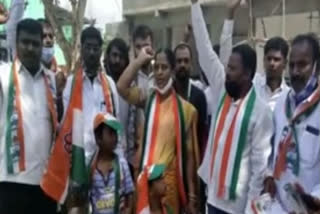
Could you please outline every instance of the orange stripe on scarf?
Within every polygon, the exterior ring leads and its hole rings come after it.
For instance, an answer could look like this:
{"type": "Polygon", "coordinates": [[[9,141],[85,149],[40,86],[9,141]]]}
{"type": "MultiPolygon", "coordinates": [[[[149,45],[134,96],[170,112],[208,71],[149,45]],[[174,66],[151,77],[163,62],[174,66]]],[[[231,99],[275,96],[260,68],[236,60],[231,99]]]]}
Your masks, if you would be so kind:
{"type": "Polygon", "coordinates": [[[211,160],[210,169],[210,179],[211,179],[213,171],[214,171],[214,161],[216,156],[218,145],[219,140],[222,133],[223,129],[227,114],[231,105],[231,97],[227,95],[225,99],[226,99],[224,104],[220,118],[218,122],[217,130],[216,135],[214,138],[213,155],[211,160]]]}
{"type": "Polygon", "coordinates": [[[66,116],[59,134],[56,140],[56,142],[53,148],[52,153],[49,159],[47,170],[45,173],[41,182],[41,186],[45,193],[46,193],[52,198],[57,201],[62,201],[64,194],[66,190],[69,178],[71,163],[70,156],[72,144],[72,135],[73,113],[73,108],[82,109],[82,98],[83,74],[81,68],[76,74],[74,84],[72,89],[71,98],[67,111],[66,116]],[[79,94],[72,93],[74,92],[79,94]]]}
{"type": "Polygon", "coordinates": [[[99,75],[101,80],[103,91],[104,97],[106,104],[106,111],[111,114],[114,115],[114,110],[111,96],[112,97],[109,83],[106,76],[100,71],[99,75]]]}
{"type": "Polygon", "coordinates": [[[17,61],[16,59],[13,63],[14,80],[16,97],[15,102],[16,100],[16,110],[19,118],[18,123],[17,135],[20,147],[19,161],[19,165],[20,171],[24,171],[25,169],[25,151],[24,140],[23,125],[22,114],[21,95],[21,91],[19,82],[18,77],[18,73],[16,70],[16,65],[17,61]]]}
{"type": "Polygon", "coordinates": [[[152,129],[151,144],[150,149],[150,153],[149,157],[147,161],[147,166],[149,166],[153,163],[153,159],[156,145],[157,144],[156,142],[158,131],[159,124],[160,108],[160,99],[158,94],[156,94],[155,99],[156,99],[155,108],[155,116],[153,125],[152,129]]]}
{"type": "Polygon", "coordinates": [[[233,139],[235,123],[243,100],[242,100],[239,105],[233,118],[232,123],[228,131],[228,134],[226,140],[226,144],[224,148],[224,151],[221,164],[222,164],[221,167],[220,171],[219,180],[218,197],[222,198],[225,193],[225,181],[227,170],[228,163],[231,149],[233,139]]]}

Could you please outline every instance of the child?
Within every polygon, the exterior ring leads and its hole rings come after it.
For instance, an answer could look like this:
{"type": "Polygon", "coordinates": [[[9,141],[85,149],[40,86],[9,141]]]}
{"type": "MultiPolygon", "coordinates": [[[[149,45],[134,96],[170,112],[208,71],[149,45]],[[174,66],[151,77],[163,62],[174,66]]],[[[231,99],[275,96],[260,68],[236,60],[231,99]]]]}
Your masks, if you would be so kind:
{"type": "Polygon", "coordinates": [[[98,151],[94,161],[93,162],[92,179],[90,191],[90,201],[92,208],[94,214],[130,214],[132,207],[132,195],[134,191],[134,186],[126,160],[116,155],[114,151],[117,145],[118,135],[121,129],[121,124],[111,114],[98,114],[94,121],[94,131],[96,142],[98,147],[98,151]]]}
{"type": "Polygon", "coordinates": [[[138,186],[137,184],[138,191],[138,197],[137,214],[145,213],[152,214],[173,214],[172,210],[166,205],[165,201],[162,200],[165,195],[166,191],[166,185],[164,181],[163,176],[165,170],[165,166],[161,164],[157,165],[153,165],[149,167],[145,168],[145,169],[140,175],[138,179],[138,186]]]}

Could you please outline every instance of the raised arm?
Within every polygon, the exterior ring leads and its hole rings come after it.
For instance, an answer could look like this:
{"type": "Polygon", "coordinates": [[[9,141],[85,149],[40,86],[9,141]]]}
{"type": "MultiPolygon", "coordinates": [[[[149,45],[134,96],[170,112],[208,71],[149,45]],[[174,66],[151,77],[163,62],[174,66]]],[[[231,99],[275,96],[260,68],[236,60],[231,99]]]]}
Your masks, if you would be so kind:
{"type": "Polygon", "coordinates": [[[7,38],[9,53],[11,54],[12,60],[15,56],[16,52],[16,30],[18,22],[22,19],[24,11],[25,4],[24,0],[13,0],[11,3],[11,7],[9,13],[9,17],[6,28],[7,34],[7,38]]]}
{"type": "Polygon", "coordinates": [[[192,20],[193,32],[196,44],[198,55],[200,65],[206,76],[208,80],[212,92],[216,94],[220,94],[224,88],[224,82],[225,78],[224,67],[217,55],[214,51],[209,37],[205,22],[200,5],[198,0],[191,0],[192,4],[191,12],[192,20]]]}
{"type": "Polygon", "coordinates": [[[142,92],[145,91],[137,87],[133,87],[131,86],[139,71],[144,64],[153,59],[153,52],[151,47],[144,47],[137,58],[133,59],[120,77],[117,83],[118,92],[128,103],[139,106],[140,107],[144,107],[144,105],[147,99],[147,95],[142,92]]]}
{"type": "Polygon", "coordinates": [[[241,0],[229,0],[228,5],[228,10],[227,19],[225,19],[222,32],[221,34],[220,43],[220,59],[225,68],[227,67],[229,59],[231,55],[232,51],[232,44],[233,42],[232,38],[234,27],[234,19],[236,10],[237,10],[240,5],[241,0]]]}

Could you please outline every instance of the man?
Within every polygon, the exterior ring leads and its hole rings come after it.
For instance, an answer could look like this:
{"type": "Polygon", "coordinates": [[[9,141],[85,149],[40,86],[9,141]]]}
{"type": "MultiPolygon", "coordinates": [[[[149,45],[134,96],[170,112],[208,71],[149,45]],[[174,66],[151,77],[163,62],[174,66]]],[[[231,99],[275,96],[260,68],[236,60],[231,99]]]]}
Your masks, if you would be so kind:
{"type": "MultiPolygon", "coordinates": [[[[144,47],[153,47],[153,33],[151,29],[148,26],[144,25],[138,25],[134,30],[132,37],[134,54],[135,58],[136,58],[144,47]]],[[[149,62],[142,66],[142,67],[139,73],[138,72],[137,85],[140,87],[147,88],[149,84],[151,81],[152,76],[151,69],[151,63],[149,62]]]]}
{"type": "MultiPolygon", "coordinates": [[[[75,140],[82,141],[85,155],[85,164],[89,166],[97,150],[93,129],[93,121],[96,114],[108,112],[116,117],[119,117],[119,106],[118,95],[114,81],[104,72],[100,62],[102,51],[102,47],[103,41],[100,32],[95,28],[91,26],[83,30],[81,37],[81,55],[83,64],[75,74],[68,77],[66,85],[63,94],[63,100],[65,108],[63,121],[61,125],[59,133],[49,161],[48,168],[41,183],[42,188],[53,198],[57,201],[64,202],[68,191],[70,171],[70,169],[75,163],[71,163],[71,157],[74,158],[73,153],[70,158],[72,144],[81,144],[75,140]],[[84,122],[79,124],[74,122],[78,118],[84,122]],[[80,129],[81,130],[79,135],[72,134],[80,129]]],[[[118,148],[117,152],[122,155],[122,145],[118,144],[118,148]]]]}
{"type": "MultiPolygon", "coordinates": [[[[285,213],[300,213],[290,199],[286,190],[288,186],[294,187],[301,198],[304,206],[309,214],[320,210],[320,161],[319,157],[320,147],[319,143],[320,139],[320,123],[318,119],[320,115],[320,87],[318,82],[320,55],[320,49],[318,39],[315,35],[305,34],[307,35],[299,35],[292,41],[292,47],[289,59],[289,72],[291,84],[291,89],[280,97],[274,111],[274,119],[275,123],[274,134],[274,150],[272,160],[273,177],[276,183],[276,195],[285,213]]],[[[266,179],[266,190],[274,195],[275,191],[272,178],[266,179]]]]}
{"type": "Polygon", "coordinates": [[[54,46],[55,36],[54,31],[51,25],[47,20],[43,19],[39,19],[38,21],[42,24],[44,35],[43,44],[42,55],[41,59],[43,63],[47,68],[52,70],[55,73],[57,73],[57,64],[56,60],[54,56],[55,51],[54,46]]]}
{"type": "Polygon", "coordinates": [[[128,66],[129,62],[129,48],[124,40],[120,38],[114,38],[109,44],[104,55],[104,67],[108,75],[110,75],[115,82],[117,82],[125,68],[128,66]]]}
{"type": "Polygon", "coordinates": [[[56,132],[57,124],[57,120],[54,101],[55,89],[55,82],[54,75],[41,64],[41,56],[43,33],[41,25],[37,21],[30,19],[25,19],[18,23],[16,37],[17,57],[12,64],[2,64],[0,78],[0,126],[2,131],[0,133],[0,213],[13,213],[18,214],[27,213],[56,213],[56,203],[43,193],[39,185],[47,162],[56,132]]]}
{"type": "MultiPolygon", "coordinates": [[[[118,118],[119,114],[119,99],[115,84],[113,80],[103,72],[100,62],[102,51],[102,47],[103,41],[100,33],[95,27],[88,27],[82,32],[81,39],[81,54],[83,62],[83,66],[76,72],[81,72],[83,76],[83,87],[82,96],[83,110],[85,118],[85,125],[84,139],[86,150],[86,157],[90,157],[94,152],[96,148],[92,126],[94,117],[98,113],[108,111],[118,118]],[[105,96],[105,90],[108,90],[109,96],[105,96]],[[111,102],[109,107],[108,105],[110,100],[111,102]]],[[[65,90],[64,89],[63,96],[64,106],[67,108],[72,98],[71,96],[81,96],[81,93],[79,94],[72,93],[72,82],[74,78],[74,75],[68,78],[65,90]]],[[[65,115],[67,112],[66,108],[65,115]]]]}
{"type": "MultiPolygon", "coordinates": [[[[277,101],[281,94],[287,92],[289,89],[284,79],[284,73],[286,66],[287,62],[287,58],[289,47],[287,43],[283,38],[279,37],[275,37],[268,40],[264,48],[264,67],[265,71],[262,73],[258,72],[255,77],[253,81],[257,91],[258,95],[262,97],[262,99],[266,101],[271,109],[273,111],[277,101]]],[[[234,16],[235,10],[229,12],[228,18],[225,20],[221,36],[220,43],[220,52],[222,64],[226,67],[230,56],[232,51],[232,37],[234,25],[234,16]]],[[[233,4],[240,5],[240,0],[236,0],[233,4]]]]}
{"type": "Polygon", "coordinates": [[[192,54],[190,46],[184,43],[180,43],[174,50],[176,63],[175,74],[175,88],[178,94],[194,106],[198,112],[199,117],[198,120],[198,137],[200,153],[203,154],[205,147],[205,132],[207,109],[207,105],[205,96],[203,92],[191,83],[190,79],[190,75],[192,70],[192,54]]]}
{"type": "MultiPolygon", "coordinates": [[[[135,133],[135,126],[136,128],[135,119],[135,115],[136,109],[135,107],[130,105],[119,95],[119,110],[122,114],[119,114],[119,119],[123,126],[124,130],[122,137],[122,145],[123,145],[126,158],[129,164],[131,170],[134,162],[135,153],[137,145],[135,133]]],[[[114,38],[109,44],[106,50],[104,57],[104,66],[107,74],[111,76],[116,83],[125,69],[129,63],[129,48],[123,39],[119,38],[114,38]]]]}
{"type": "Polygon", "coordinates": [[[200,176],[207,185],[208,189],[208,197],[207,202],[209,214],[240,213],[248,213],[251,207],[251,200],[259,195],[263,188],[263,180],[267,172],[267,166],[268,158],[271,152],[272,120],[271,112],[268,107],[260,98],[255,91],[252,82],[256,68],[256,54],[254,50],[247,45],[241,45],[234,48],[231,55],[226,71],[212,48],[199,2],[196,0],[192,0],[192,22],[196,44],[199,56],[200,63],[208,79],[213,98],[218,101],[213,107],[213,118],[210,130],[210,135],[204,159],[198,172],[200,176]]]}
{"type": "MultiPolygon", "coordinates": [[[[191,83],[190,79],[190,75],[193,68],[192,63],[192,52],[190,46],[184,43],[180,43],[174,50],[176,64],[175,73],[175,88],[178,94],[193,105],[196,109],[198,113],[197,129],[199,149],[200,153],[200,158],[202,159],[205,150],[207,139],[207,115],[207,106],[205,94],[199,89],[191,83]]],[[[199,203],[201,211],[205,213],[205,185],[201,184],[200,196],[201,202],[199,203]]]]}

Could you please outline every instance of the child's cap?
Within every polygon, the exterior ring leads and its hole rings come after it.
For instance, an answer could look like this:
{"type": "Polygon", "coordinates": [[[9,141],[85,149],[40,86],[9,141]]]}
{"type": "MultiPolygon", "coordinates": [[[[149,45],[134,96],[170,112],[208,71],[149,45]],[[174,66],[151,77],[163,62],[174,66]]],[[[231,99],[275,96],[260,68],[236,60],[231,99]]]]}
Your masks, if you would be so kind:
{"type": "Polygon", "coordinates": [[[114,116],[109,113],[98,113],[95,118],[94,121],[94,130],[98,127],[103,123],[114,130],[118,133],[121,133],[122,129],[122,125],[121,124],[114,116]]]}
{"type": "Polygon", "coordinates": [[[150,181],[151,181],[161,178],[164,173],[165,169],[165,165],[163,164],[156,164],[158,165],[154,165],[150,166],[148,174],[149,174],[148,179],[150,181]]]}

